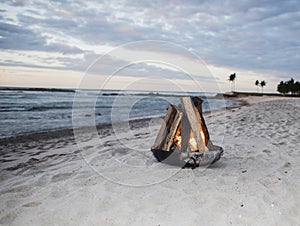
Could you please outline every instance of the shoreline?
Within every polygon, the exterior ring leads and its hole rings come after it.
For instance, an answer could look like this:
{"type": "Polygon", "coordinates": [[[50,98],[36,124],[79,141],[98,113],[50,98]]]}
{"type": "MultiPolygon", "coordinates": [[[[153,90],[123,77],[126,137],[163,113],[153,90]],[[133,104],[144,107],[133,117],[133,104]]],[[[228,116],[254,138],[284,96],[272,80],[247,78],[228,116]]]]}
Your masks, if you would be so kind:
{"type": "MultiPolygon", "coordinates": [[[[15,143],[23,143],[28,141],[28,140],[32,141],[36,141],[48,139],[53,139],[61,137],[71,138],[74,139],[74,129],[72,128],[59,128],[61,129],[57,129],[42,131],[32,132],[21,134],[17,134],[9,136],[0,137],[0,145],[5,145],[12,142],[15,143]]],[[[222,108],[214,110],[208,111],[204,111],[203,114],[205,116],[218,112],[226,111],[226,110],[238,108],[245,106],[249,104],[246,100],[239,100],[239,98],[233,106],[231,106],[222,108]]],[[[139,124],[148,122],[152,119],[156,120],[159,119],[163,119],[164,116],[155,116],[153,117],[142,118],[134,119],[130,120],[129,123],[135,123],[139,124]]],[[[97,124],[96,127],[98,131],[103,129],[112,129],[112,123],[103,123],[101,124],[97,124]]],[[[92,127],[88,127],[82,126],[84,127],[77,128],[75,129],[85,130],[89,131],[88,130],[92,127]]],[[[126,121],[122,121],[120,122],[115,123],[117,124],[123,124],[128,122],[126,121]]]]}
{"type": "MultiPolygon", "coordinates": [[[[48,94],[41,97],[43,101],[39,99],[37,94],[31,95],[33,94],[17,94],[16,100],[14,100],[16,92],[11,95],[7,94],[1,96],[4,103],[8,103],[1,107],[1,119],[3,123],[0,135],[0,139],[25,134],[32,134],[42,132],[56,131],[73,128],[72,120],[73,104],[73,94],[71,95],[60,94],[58,100],[57,99],[56,95],[48,94]],[[42,103],[37,104],[40,100],[42,103]],[[63,96],[66,96],[64,100],[63,96]]],[[[163,113],[168,106],[168,102],[163,99],[164,95],[160,96],[160,98],[156,99],[151,95],[141,95],[147,97],[144,102],[140,101],[135,105],[131,115],[132,120],[139,119],[143,117],[150,117],[163,116],[158,113],[163,113]],[[143,108],[143,103],[149,106],[148,111],[143,108]],[[151,103],[157,105],[152,108],[151,103]]],[[[103,101],[98,101],[95,106],[95,121],[99,124],[104,125],[110,123],[110,109],[114,103],[114,97],[103,97],[103,101]]],[[[137,94],[133,94],[128,97],[122,97],[121,98],[122,103],[124,98],[124,104],[133,99],[136,99],[137,94]]],[[[82,116],[80,126],[85,126],[85,117],[89,118],[94,114],[89,112],[82,116]]],[[[215,107],[217,108],[226,105],[217,99],[215,107]]],[[[171,97],[170,102],[174,101],[175,102],[179,101],[179,96],[174,95],[171,97]]],[[[122,116],[119,120],[127,120],[128,118],[122,116]]],[[[227,105],[234,104],[234,101],[228,101],[227,105]]],[[[84,112],[84,108],[79,107],[78,110],[84,112]]],[[[84,99],[83,103],[88,100],[84,99]]],[[[84,97],[88,98],[88,95],[84,97]]],[[[92,125],[90,122],[88,125],[92,125]]]]}
{"type": "MultiPolygon", "coordinates": [[[[23,134],[17,134],[12,136],[4,137],[0,137],[0,145],[5,145],[12,142],[15,144],[20,143],[24,143],[30,141],[34,141],[33,142],[59,138],[63,137],[67,138],[74,139],[74,129],[72,128],[64,128],[62,129],[52,130],[35,132],[23,134]]],[[[106,129],[112,130],[112,124],[110,123],[106,123],[104,124],[100,124],[96,125],[98,132],[102,130],[108,130],[106,129]]],[[[153,118],[145,118],[141,119],[136,119],[130,120],[129,123],[142,124],[143,124],[151,120],[153,118]]],[[[76,128],[76,130],[89,131],[90,128],[95,128],[93,127],[79,127],[81,128],[76,128]]],[[[120,125],[124,124],[129,122],[127,122],[119,122],[115,124],[120,124],[120,125]]],[[[158,119],[162,117],[154,117],[154,119],[158,119]]]]}
{"type": "Polygon", "coordinates": [[[76,141],[71,139],[71,133],[64,131],[52,136],[46,133],[30,137],[16,138],[16,143],[12,142],[1,148],[0,224],[9,225],[93,225],[138,225],[142,222],[146,225],[193,225],[201,219],[202,225],[299,225],[300,205],[298,201],[300,197],[299,138],[299,116],[300,99],[267,101],[266,98],[250,99],[248,105],[237,108],[206,114],[205,120],[212,142],[224,149],[224,154],[218,162],[208,168],[184,169],[159,163],[150,151],[161,125],[161,119],[147,121],[141,120],[130,123],[130,133],[126,128],[115,133],[110,126],[100,128],[99,137],[83,132],[76,141]],[[64,136],[64,132],[70,136],[64,136]],[[163,213],[168,213],[168,217],[163,213]]]}
{"type": "MultiPolygon", "coordinates": [[[[12,135],[13,136],[0,137],[0,145],[6,146],[10,143],[24,143],[33,141],[34,142],[45,140],[54,139],[62,137],[74,139],[74,128],[60,128],[62,129],[57,129],[44,131],[32,132],[29,133],[12,135]]],[[[215,110],[207,111],[203,112],[203,115],[206,116],[228,110],[240,108],[245,106],[250,105],[256,104],[262,102],[278,100],[290,100],[295,97],[280,97],[276,96],[272,97],[266,96],[261,97],[253,96],[248,96],[246,97],[237,97],[223,98],[226,100],[236,100],[236,105],[222,108],[215,110]]],[[[164,116],[159,117],[154,117],[134,119],[130,120],[129,123],[134,123],[141,124],[148,123],[152,119],[163,119],[164,116]]],[[[112,123],[104,123],[102,124],[97,124],[96,127],[98,131],[109,129],[112,129],[112,123]]],[[[76,128],[84,131],[88,131],[91,127],[87,127],[83,126],[84,127],[76,128]]],[[[128,122],[116,122],[121,125],[128,122]]]]}

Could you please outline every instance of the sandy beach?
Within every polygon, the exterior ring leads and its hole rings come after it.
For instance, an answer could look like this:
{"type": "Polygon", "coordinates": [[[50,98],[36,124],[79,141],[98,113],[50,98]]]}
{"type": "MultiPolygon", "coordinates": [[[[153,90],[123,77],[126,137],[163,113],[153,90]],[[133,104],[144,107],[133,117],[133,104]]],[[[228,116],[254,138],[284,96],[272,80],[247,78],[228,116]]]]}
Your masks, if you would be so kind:
{"type": "Polygon", "coordinates": [[[162,122],[160,118],[148,120],[137,120],[129,123],[129,132],[126,123],[120,124],[117,131],[109,125],[98,128],[98,137],[89,133],[89,128],[82,129],[81,134],[74,138],[71,130],[19,136],[0,140],[1,159],[0,190],[0,225],[162,225],[300,225],[300,155],[299,151],[300,131],[300,98],[258,97],[240,98],[250,104],[245,106],[206,114],[205,118],[212,141],[224,149],[224,155],[218,162],[208,168],[182,169],[157,162],[150,150],[162,122]]]}

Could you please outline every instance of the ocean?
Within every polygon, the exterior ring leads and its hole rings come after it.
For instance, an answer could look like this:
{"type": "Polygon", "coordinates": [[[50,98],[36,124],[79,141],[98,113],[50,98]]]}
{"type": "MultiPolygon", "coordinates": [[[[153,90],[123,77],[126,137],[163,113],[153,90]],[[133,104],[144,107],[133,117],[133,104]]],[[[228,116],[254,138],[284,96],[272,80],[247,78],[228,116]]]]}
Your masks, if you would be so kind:
{"type": "MultiPolygon", "coordinates": [[[[149,118],[163,116],[166,112],[167,108],[169,104],[178,105],[180,102],[180,96],[188,95],[192,96],[213,97],[217,93],[194,93],[162,92],[154,93],[147,91],[125,91],[113,90],[93,91],[78,91],[80,98],[76,97],[76,93],[74,90],[36,89],[9,89],[1,88],[0,93],[0,137],[8,137],[23,134],[67,128],[71,128],[75,125],[72,121],[72,113],[74,113],[74,107],[76,105],[76,112],[82,112],[82,120],[76,121],[76,126],[88,126],[85,122],[84,118],[95,117],[95,124],[105,124],[120,121],[125,121],[133,119],[149,118]],[[92,110],[87,113],[86,109],[90,107],[91,98],[95,99],[95,104],[92,110]],[[74,106],[74,97],[76,102],[74,106]]],[[[236,101],[210,98],[204,98],[203,109],[205,111],[215,110],[236,105],[236,101]]]]}

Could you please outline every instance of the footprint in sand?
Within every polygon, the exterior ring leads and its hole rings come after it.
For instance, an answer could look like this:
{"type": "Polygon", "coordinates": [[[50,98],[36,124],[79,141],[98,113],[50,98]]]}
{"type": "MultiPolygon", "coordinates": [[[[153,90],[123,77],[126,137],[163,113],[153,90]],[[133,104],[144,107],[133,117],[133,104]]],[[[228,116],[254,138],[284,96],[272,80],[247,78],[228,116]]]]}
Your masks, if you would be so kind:
{"type": "Polygon", "coordinates": [[[88,150],[93,148],[95,147],[90,145],[88,146],[83,147],[83,149],[84,149],[88,150]]]}
{"type": "Polygon", "coordinates": [[[41,204],[41,202],[37,202],[33,201],[34,202],[30,202],[23,205],[23,207],[35,207],[41,204]]]}
{"type": "Polygon", "coordinates": [[[27,185],[22,185],[18,186],[11,188],[7,190],[2,191],[1,194],[12,193],[19,193],[21,192],[26,193],[30,191],[31,189],[31,187],[27,185]]]}
{"type": "Polygon", "coordinates": [[[51,180],[53,181],[51,182],[56,182],[68,179],[69,178],[74,174],[72,173],[61,173],[54,175],[51,180]]]}

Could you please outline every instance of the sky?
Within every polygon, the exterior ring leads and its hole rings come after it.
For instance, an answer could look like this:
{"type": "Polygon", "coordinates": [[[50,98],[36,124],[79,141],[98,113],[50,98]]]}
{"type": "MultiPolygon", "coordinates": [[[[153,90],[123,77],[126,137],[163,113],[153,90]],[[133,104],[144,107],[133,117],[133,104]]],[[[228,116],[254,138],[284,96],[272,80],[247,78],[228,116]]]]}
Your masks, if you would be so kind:
{"type": "Polygon", "coordinates": [[[192,91],[226,92],[230,90],[228,78],[231,73],[236,73],[236,91],[256,91],[255,80],[265,80],[267,84],[263,91],[268,92],[276,92],[277,84],[282,80],[295,79],[300,81],[300,0],[261,0],[243,1],[214,0],[206,1],[188,0],[144,1],[136,0],[126,1],[36,0],[1,0],[0,8],[0,86],[51,87],[78,88],[77,87],[123,89],[161,90],[182,89],[192,91]]]}

